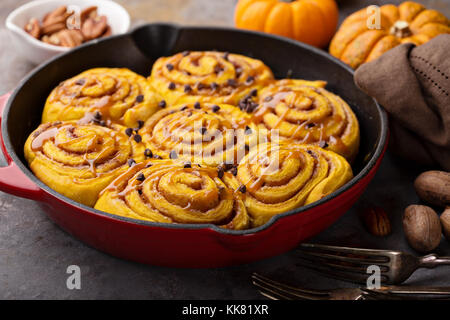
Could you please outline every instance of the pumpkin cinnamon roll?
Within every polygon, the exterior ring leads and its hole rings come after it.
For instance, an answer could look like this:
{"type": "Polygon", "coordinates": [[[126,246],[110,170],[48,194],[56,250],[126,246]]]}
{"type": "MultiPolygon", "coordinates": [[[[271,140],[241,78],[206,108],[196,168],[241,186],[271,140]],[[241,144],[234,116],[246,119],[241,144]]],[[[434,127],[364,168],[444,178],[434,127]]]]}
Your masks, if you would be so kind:
{"type": "Polygon", "coordinates": [[[93,124],[79,124],[73,120],[66,122],[57,122],[42,124],[29,136],[24,147],[25,156],[33,173],[43,182],[56,191],[76,201],[89,206],[94,205],[101,190],[105,188],[111,181],[128,168],[130,164],[144,160],[144,145],[135,141],[125,133],[125,128],[119,125],[114,125],[110,128],[93,124]]]}
{"type": "Polygon", "coordinates": [[[265,85],[268,81],[273,79],[272,72],[262,61],[236,54],[210,51],[203,51],[199,52],[185,52],[176,54],[172,56],[159,58],[153,66],[150,79],[153,87],[160,93],[162,98],[169,104],[173,104],[199,101],[204,102],[235,104],[254,89],[258,89],[265,85]]]}
{"type": "Polygon", "coordinates": [[[349,105],[338,96],[324,89],[326,83],[322,81],[288,80],[279,80],[260,91],[258,95],[258,104],[251,113],[253,122],[272,131],[276,129],[280,139],[290,139],[297,143],[314,144],[326,149],[336,152],[350,161],[354,159],[358,151],[360,136],[359,125],[356,117],[349,105]]]}
{"type": "Polygon", "coordinates": [[[279,144],[267,143],[258,145],[258,148],[254,148],[239,164],[236,179],[233,183],[233,188],[241,187],[245,192],[244,201],[254,227],[262,225],[275,215],[289,211],[316,201],[337,190],[352,178],[352,170],[348,162],[341,156],[333,152],[324,150],[319,147],[311,145],[303,145],[284,142],[279,144]]]}
{"type": "Polygon", "coordinates": [[[95,206],[96,209],[122,216],[155,222],[189,224],[211,224],[230,229],[244,229],[248,228],[250,220],[243,202],[240,197],[240,193],[230,187],[230,182],[236,178],[229,173],[219,173],[217,169],[190,164],[188,165],[178,161],[161,160],[157,162],[143,162],[133,167],[113,181],[102,193],[95,206]]]}
{"type": "Polygon", "coordinates": [[[145,145],[152,153],[165,159],[180,159],[191,162],[215,166],[223,163],[236,164],[257,142],[259,138],[256,125],[250,122],[250,116],[231,105],[223,104],[197,103],[179,105],[164,109],[159,111],[149,118],[139,132],[145,145]]]}
{"type": "Polygon", "coordinates": [[[138,127],[140,122],[144,121],[158,109],[158,102],[153,91],[145,78],[125,68],[94,68],[86,71],[61,83],[50,94],[45,105],[42,117],[42,122],[64,121],[81,119],[88,113],[94,113],[104,121],[123,125],[134,128],[138,127]]]}

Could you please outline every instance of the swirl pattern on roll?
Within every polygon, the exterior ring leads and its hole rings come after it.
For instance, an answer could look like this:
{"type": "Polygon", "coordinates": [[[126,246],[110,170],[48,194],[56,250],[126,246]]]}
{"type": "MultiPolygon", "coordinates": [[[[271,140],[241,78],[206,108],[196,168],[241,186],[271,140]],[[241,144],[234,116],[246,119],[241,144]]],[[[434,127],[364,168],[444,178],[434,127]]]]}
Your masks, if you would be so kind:
{"type": "Polygon", "coordinates": [[[257,124],[270,130],[277,129],[280,139],[290,139],[297,143],[314,144],[338,153],[350,161],[356,156],[359,147],[360,133],[357,118],[348,104],[338,96],[324,89],[325,82],[321,81],[287,80],[279,80],[259,92],[258,101],[259,105],[252,114],[253,120],[257,124]]]}
{"type": "Polygon", "coordinates": [[[155,154],[165,159],[182,159],[189,162],[216,166],[223,163],[236,164],[258,141],[257,126],[250,122],[249,115],[230,105],[224,104],[196,103],[175,106],[158,111],[149,119],[139,131],[145,145],[155,154]]]}
{"type": "Polygon", "coordinates": [[[144,160],[144,145],[137,143],[125,134],[125,128],[119,125],[114,125],[110,128],[93,124],[81,125],[74,121],[41,124],[28,138],[24,148],[25,156],[33,173],[44,183],[58,192],[76,201],[92,207],[97,199],[99,192],[104,188],[115,178],[129,167],[129,159],[140,161],[144,160]]]}
{"type": "Polygon", "coordinates": [[[352,170],[348,162],[341,156],[333,152],[324,150],[318,146],[295,144],[286,142],[278,144],[269,143],[261,144],[247,155],[238,166],[236,187],[241,184],[246,186],[244,201],[252,221],[254,227],[262,225],[275,215],[289,211],[316,201],[335,191],[347,182],[353,177],[352,170]]]}
{"type": "Polygon", "coordinates": [[[211,224],[230,229],[246,229],[249,225],[249,218],[243,202],[238,193],[230,187],[230,182],[235,178],[227,172],[220,178],[216,169],[208,167],[200,167],[195,164],[188,166],[178,161],[162,160],[156,163],[147,161],[134,166],[115,180],[104,190],[95,206],[96,209],[126,217],[156,222],[188,224],[211,224]]]}
{"type": "Polygon", "coordinates": [[[126,68],[95,68],[84,72],[59,84],[51,93],[46,102],[42,118],[42,123],[57,121],[77,120],[82,118],[88,113],[96,113],[104,120],[134,128],[138,126],[138,122],[147,120],[158,108],[158,100],[147,80],[143,77],[126,68]]]}
{"type": "Polygon", "coordinates": [[[172,56],[159,58],[153,66],[150,79],[152,85],[167,103],[172,104],[201,101],[199,102],[225,103],[236,105],[238,101],[255,89],[259,89],[273,79],[272,72],[262,61],[236,54],[211,51],[197,51],[192,52],[179,53],[172,56]]]}

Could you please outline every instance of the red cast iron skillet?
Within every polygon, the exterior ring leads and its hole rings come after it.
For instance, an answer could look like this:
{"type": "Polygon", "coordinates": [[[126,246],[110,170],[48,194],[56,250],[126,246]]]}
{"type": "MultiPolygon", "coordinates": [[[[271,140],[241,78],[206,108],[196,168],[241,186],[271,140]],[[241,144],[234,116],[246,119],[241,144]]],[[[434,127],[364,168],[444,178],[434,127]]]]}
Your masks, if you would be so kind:
{"type": "Polygon", "coordinates": [[[325,52],[299,42],[280,37],[256,32],[214,27],[184,27],[168,24],[148,24],[129,33],[90,43],[55,58],[34,70],[22,81],[6,103],[2,104],[1,138],[3,151],[8,163],[7,167],[0,168],[0,190],[18,196],[36,200],[52,220],[75,237],[94,247],[118,257],[148,264],[178,267],[216,267],[249,262],[280,254],[293,248],[306,239],[325,229],[334,222],[354,204],[375,174],[385,151],[387,139],[387,116],[375,101],[357,89],[353,81],[353,71],[348,67],[325,52]],[[283,78],[290,74],[295,78],[326,80],[328,89],[344,98],[352,107],[359,120],[361,131],[361,145],[358,157],[352,166],[355,177],[343,187],[317,202],[274,217],[266,224],[257,228],[243,231],[224,230],[212,225],[183,225],[146,222],[105,213],[75,202],[54,191],[37,179],[29,169],[24,158],[23,146],[27,137],[40,123],[42,110],[47,96],[60,82],[90,68],[99,67],[126,67],[145,76],[149,75],[152,65],[158,57],[171,55],[186,50],[216,50],[237,53],[260,59],[272,69],[277,78],[283,78]]]}

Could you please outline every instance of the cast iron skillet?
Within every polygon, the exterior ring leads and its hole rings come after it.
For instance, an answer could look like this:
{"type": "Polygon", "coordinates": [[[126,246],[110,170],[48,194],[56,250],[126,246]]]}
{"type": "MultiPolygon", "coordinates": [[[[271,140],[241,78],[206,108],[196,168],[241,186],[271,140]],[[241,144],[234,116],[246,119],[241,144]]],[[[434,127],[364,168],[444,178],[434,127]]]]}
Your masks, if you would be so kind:
{"type": "Polygon", "coordinates": [[[95,41],[56,57],[31,72],[19,85],[10,98],[3,113],[1,125],[4,151],[10,167],[0,168],[0,190],[39,201],[52,219],[64,229],[89,244],[119,257],[152,264],[186,267],[203,267],[220,266],[251,261],[278,254],[292,248],[301,241],[319,232],[331,224],[357,200],[375,173],[385,151],[387,136],[387,116],[374,100],[363,93],[353,84],[353,70],[323,51],[299,42],[285,38],[256,32],[216,27],[184,27],[168,24],[148,24],[127,34],[95,41]],[[43,106],[50,91],[62,81],[90,68],[99,67],[125,67],[147,77],[155,60],[185,50],[216,50],[242,54],[262,60],[272,69],[276,78],[285,78],[289,73],[294,78],[328,81],[327,89],[339,95],[351,105],[359,121],[361,130],[361,144],[358,156],[352,166],[355,177],[339,190],[317,202],[277,216],[261,227],[242,231],[225,230],[212,225],[185,225],[153,223],[111,215],[77,203],[52,190],[37,179],[28,168],[24,158],[23,147],[27,137],[40,123],[43,106]]]}

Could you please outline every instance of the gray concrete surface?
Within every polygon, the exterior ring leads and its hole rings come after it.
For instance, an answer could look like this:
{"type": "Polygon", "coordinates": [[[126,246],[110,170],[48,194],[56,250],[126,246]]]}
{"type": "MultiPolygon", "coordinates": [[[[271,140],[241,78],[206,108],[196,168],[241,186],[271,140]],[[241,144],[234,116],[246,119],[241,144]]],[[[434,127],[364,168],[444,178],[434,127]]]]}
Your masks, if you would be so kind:
{"type": "MultiPolygon", "coordinates": [[[[262,261],[240,266],[206,270],[174,269],[142,265],[118,259],[88,247],[64,232],[50,221],[36,203],[0,192],[0,299],[260,299],[259,295],[250,283],[250,274],[255,271],[297,284],[317,288],[328,288],[352,285],[326,278],[312,271],[295,266],[295,251],[262,261]],[[68,290],[66,286],[66,268],[74,264],[81,267],[81,290],[68,290]]],[[[358,203],[334,225],[310,241],[341,245],[393,249],[413,252],[406,243],[401,228],[401,215],[407,205],[418,202],[412,186],[413,179],[418,173],[417,169],[406,167],[388,154],[374,180],[358,203]],[[358,217],[361,208],[372,205],[382,205],[392,218],[394,233],[386,238],[378,238],[367,234],[358,217]]],[[[131,14],[135,24],[147,21],[169,21],[184,24],[232,25],[232,12],[235,0],[155,0],[151,1],[121,0],[131,14]]],[[[4,25],[5,18],[10,11],[25,1],[1,0],[0,5],[0,94],[13,89],[21,78],[34,67],[21,58],[10,45],[4,25]]],[[[439,269],[418,271],[407,283],[416,285],[450,285],[450,267],[443,267],[439,269]]],[[[370,1],[340,0],[341,18],[346,14],[367,5],[370,1]]],[[[450,17],[450,0],[429,0],[420,2],[444,11],[450,17]]],[[[450,245],[444,239],[436,252],[442,255],[450,255],[450,245]]],[[[387,1],[373,0],[371,4],[380,4],[387,1]]]]}

